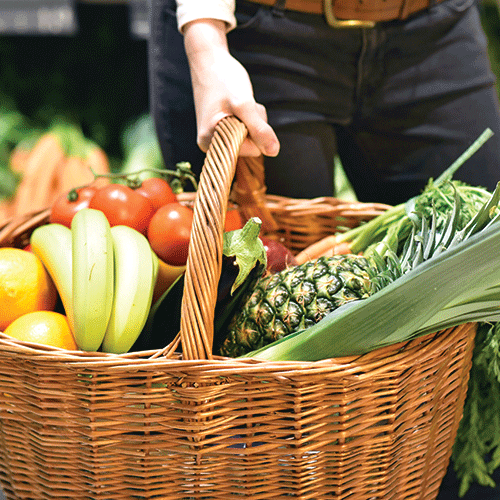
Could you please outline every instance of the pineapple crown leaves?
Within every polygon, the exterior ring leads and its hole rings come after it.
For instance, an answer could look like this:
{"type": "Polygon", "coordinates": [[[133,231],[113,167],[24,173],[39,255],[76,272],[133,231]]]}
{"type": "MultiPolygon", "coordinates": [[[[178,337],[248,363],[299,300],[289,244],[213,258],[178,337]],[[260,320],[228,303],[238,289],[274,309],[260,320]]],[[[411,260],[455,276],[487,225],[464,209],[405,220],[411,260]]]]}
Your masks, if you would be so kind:
{"type": "Polygon", "coordinates": [[[374,293],[380,290],[402,275],[402,271],[401,262],[395,252],[388,248],[383,255],[375,250],[371,252],[369,259],[372,266],[367,268],[370,277],[371,287],[371,293],[374,293]]]}
{"type": "Polygon", "coordinates": [[[457,232],[449,245],[455,245],[491,225],[500,219],[500,213],[498,209],[498,204],[500,200],[500,181],[488,200],[483,204],[472,218],[462,230],[457,232]]]}
{"type": "Polygon", "coordinates": [[[401,257],[401,265],[403,272],[407,272],[433,256],[440,253],[449,246],[453,238],[457,232],[458,213],[460,212],[461,202],[460,198],[456,194],[454,205],[452,211],[447,214],[441,231],[437,231],[439,222],[436,207],[432,204],[432,214],[430,220],[424,213],[415,211],[409,215],[412,225],[412,230],[410,236],[405,242],[401,257]]]}

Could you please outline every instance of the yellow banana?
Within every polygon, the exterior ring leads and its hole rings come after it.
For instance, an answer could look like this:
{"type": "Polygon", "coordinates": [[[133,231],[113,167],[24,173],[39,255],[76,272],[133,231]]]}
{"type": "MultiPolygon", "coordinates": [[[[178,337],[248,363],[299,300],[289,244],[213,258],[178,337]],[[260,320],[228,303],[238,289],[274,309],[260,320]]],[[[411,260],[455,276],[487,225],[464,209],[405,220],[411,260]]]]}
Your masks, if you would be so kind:
{"type": "Polygon", "coordinates": [[[120,353],[128,352],[143,329],[151,307],[154,288],[158,271],[158,259],[152,250],[146,237],[134,229],[127,226],[119,225],[111,228],[114,252],[115,274],[115,283],[113,305],[109,322],[102,345],[103,352],[120,353]]]}
{"type": "Polygon", "coordinates": [[[31,248],[34,254],[39,257],[53,281],[59,294],[70,326],[73,332],[72,284],[72,238],[70,228],[56,223],[50,223],[39,227],[34,230],[30,238],[31,248]]]}
{"type": "Polygon", "coordinates": [[[97,351],[102,343],[110,317],[113,302],[114,286],[114,277],[113,246],[109,222],[102,211],[86,208],[77,212],[73,218],[71,225],[72,241],[72,264],[73,286],[72,300],[75,341],[80,349],[88,351],[97,351]]]}

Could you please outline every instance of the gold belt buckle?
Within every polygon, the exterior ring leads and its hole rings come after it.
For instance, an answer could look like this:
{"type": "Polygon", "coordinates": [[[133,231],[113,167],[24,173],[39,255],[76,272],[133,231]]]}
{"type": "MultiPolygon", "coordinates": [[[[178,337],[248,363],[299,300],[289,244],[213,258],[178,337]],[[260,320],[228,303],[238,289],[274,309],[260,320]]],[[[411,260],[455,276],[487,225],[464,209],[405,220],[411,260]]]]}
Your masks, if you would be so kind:
{"type": "Polygon", "coordinates": [[[323,0],[325,17],[327,22],[331,27],[338,28],[371,28],[375,27],[375,22],[366,20],[351,20],[353,19],[345,20],[337,19],[334,14],[334,7],[333,5],[335,0],[323,0]]]}

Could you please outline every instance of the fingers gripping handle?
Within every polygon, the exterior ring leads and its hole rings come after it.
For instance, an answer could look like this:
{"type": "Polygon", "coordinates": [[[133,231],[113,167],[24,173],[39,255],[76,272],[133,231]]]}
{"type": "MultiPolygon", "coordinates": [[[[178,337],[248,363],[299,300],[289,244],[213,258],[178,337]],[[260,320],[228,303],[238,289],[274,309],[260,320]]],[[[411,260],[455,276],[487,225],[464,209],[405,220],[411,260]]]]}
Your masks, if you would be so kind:
{"type": "Polygon", "coordinates": [[[212,359],[214,314],[217,296],[217,287],[221,272],[223,244],[223,232],[229,196],[240,148],[247,134],[246,126],[233,115],[221,120],[217,126],[208,151],[200,177],[194,208],[194,215],[185,278],[184,292],[182,300],[180,334],[184,359],[212,359]]]}

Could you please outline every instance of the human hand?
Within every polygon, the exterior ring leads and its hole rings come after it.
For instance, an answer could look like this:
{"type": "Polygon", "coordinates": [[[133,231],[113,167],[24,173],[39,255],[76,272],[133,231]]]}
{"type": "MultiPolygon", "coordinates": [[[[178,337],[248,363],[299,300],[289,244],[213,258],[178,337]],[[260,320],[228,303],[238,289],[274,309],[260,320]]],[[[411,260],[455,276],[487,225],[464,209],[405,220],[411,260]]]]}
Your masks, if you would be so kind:
{"type": "Polygon", "coordinates": [[[254,99],[252,86],[247,71],[229,52],[226,39],[224,22],[214,20],[202,19],[187,24],[184,30],[184,37],[187,55],[190,66],[194,97],[198,132],[197,143],[204,152],[208,150],[216,125],[224,116],[235,115],[247,126],[248,134],[240,149],[240,156],[258,156],[262,154],[275,157],[279,151],[279,142],[274,131],[267,122],[266,109],[254,99]]]}

